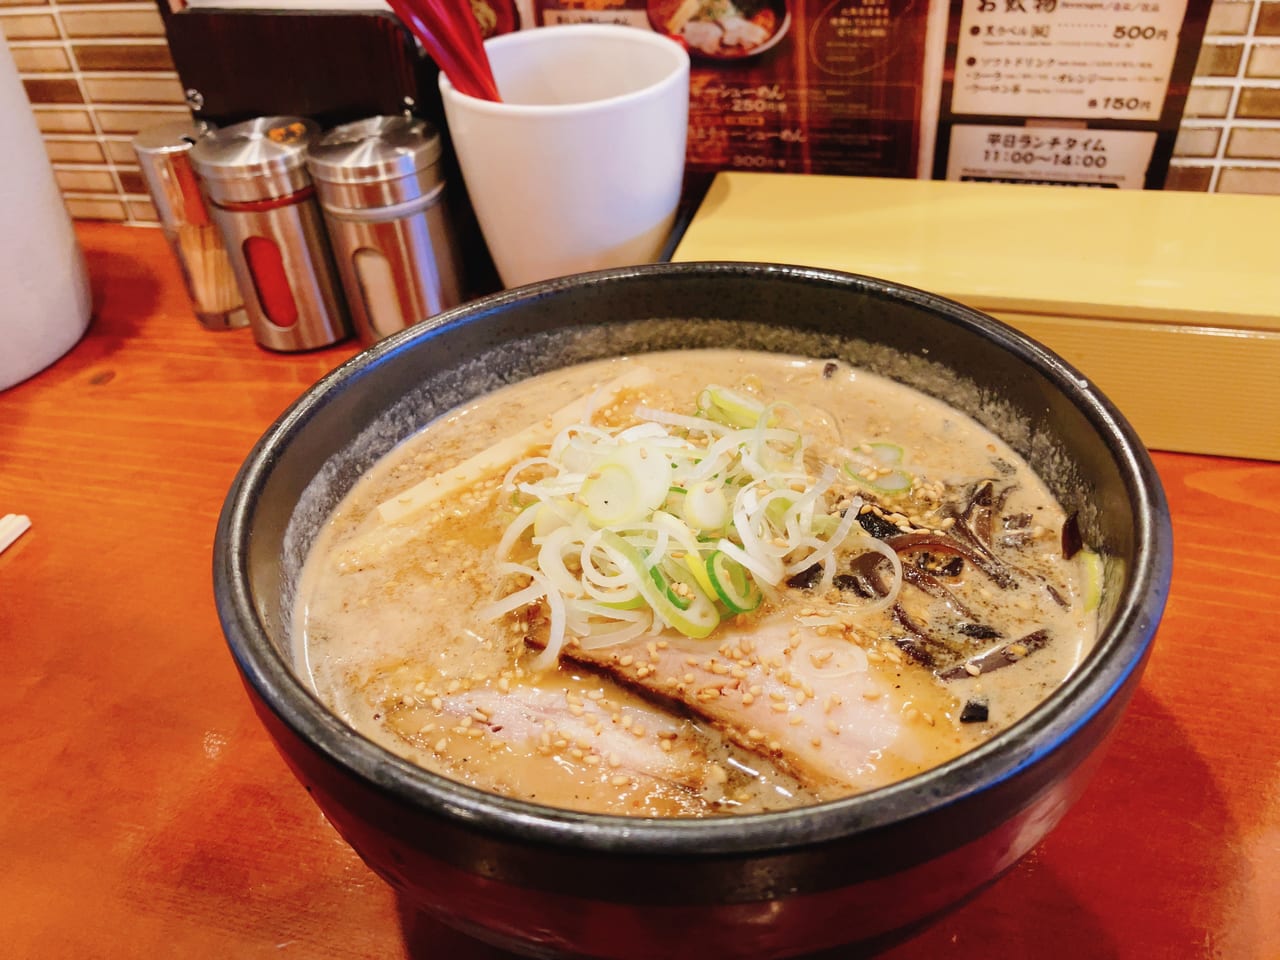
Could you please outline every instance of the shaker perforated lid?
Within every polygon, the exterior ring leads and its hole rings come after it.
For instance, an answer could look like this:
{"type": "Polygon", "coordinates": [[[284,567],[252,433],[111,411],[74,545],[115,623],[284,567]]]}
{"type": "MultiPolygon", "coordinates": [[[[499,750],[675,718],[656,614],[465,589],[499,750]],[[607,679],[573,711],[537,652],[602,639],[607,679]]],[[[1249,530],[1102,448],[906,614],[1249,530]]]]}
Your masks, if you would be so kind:
{"type": "Polygon", "coordinates": [[[206,123],[182,120],[149,127],[137,133],[131,142],[161,223],[171,227],[185,223],[204,224],[207,219],[204,203],[191,171],[189,153],[193,145],[211,129],[206,123]]]}
{"type": "Polygon", "coordinates": [[[272,116],[258,118],[218,129],[201,138],[191,149],[191,162],[214,202],[251,202],[285,197],[312,184],[306,166],[306,151],[310,142],[319,135],[320,127],[313,121],[301,117],[272,116]]]}
{"type": "Polygon", "coordinates": [[[442,151],[440,136],[434,126],[424,120],[402,115],[373,117],[339,126],[322,135],[309,146],[307,162],[323,202],[332,207],[357,208],[388,205],[411,201],[435,192],[443,180],[438,166],[442,151]]]}
{"type": "Polygon", "coordinates": [[[190,149],[196,141],[211,131],[211,126],[207,122],[190,120],[179,120],[144,128],[135,135],[131,142],[134,149],[137,153],[152,154],[183,153],[190,149]]]}

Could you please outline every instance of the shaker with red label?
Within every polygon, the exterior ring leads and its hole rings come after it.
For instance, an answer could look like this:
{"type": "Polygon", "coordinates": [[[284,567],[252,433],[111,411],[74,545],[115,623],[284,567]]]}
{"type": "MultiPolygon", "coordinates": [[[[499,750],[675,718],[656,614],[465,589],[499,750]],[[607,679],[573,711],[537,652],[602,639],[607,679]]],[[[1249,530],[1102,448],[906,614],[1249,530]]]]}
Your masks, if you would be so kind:
{"type": "Polygon", "coordinates": [[[190,159],[209,202],[210,211],[223,237],[244,298],[255,340],[266,349],[296,351],[321,347],[343,340],[351,333],[348,315],[312,183],[305,162],[308,143],[320,133],[313,121],[295,117],[263,117],[219,129],[201,138],[191,149],[190,159]]]}

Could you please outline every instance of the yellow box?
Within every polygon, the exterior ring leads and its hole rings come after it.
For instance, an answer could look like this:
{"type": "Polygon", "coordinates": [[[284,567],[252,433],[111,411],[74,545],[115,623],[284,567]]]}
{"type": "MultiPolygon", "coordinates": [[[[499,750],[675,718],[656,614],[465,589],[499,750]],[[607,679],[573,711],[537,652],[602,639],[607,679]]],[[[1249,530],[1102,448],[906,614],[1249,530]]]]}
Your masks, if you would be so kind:
{"type": "Polygon", "coordinates": [[[740,260],[826,267],[892,280],[955,299],[998,318],[1042,342],[1068,360],[1114,401],[1151,448],[1280,460],[1280,197],[1097,189],[752,173],[719,173],[673,255],[673,260],[740,260]]]}

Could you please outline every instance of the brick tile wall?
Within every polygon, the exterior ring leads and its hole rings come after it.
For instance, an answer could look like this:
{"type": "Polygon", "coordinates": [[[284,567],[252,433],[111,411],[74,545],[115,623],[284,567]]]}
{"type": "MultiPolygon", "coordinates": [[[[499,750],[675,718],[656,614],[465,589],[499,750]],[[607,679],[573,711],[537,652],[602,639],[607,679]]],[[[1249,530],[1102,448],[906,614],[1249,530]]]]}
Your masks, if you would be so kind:
{"type": "Polygon", "coordinates": [[[146,223],[155,222],[155,211],[140,175],[130,143],[132,136],[143,127],[190,115],[165,40],[162,20],[154,2],[59,2],[55,0],[0,0],[0,33],[6,38],[31,102],[59,183],[73,217],[146,223]]]}
{"type": "Polygon", "coordinates": [[[1280,194],[1280,0],[1215,0],[1207,28],[1166,188],[1183,190],[1280,194]]]}

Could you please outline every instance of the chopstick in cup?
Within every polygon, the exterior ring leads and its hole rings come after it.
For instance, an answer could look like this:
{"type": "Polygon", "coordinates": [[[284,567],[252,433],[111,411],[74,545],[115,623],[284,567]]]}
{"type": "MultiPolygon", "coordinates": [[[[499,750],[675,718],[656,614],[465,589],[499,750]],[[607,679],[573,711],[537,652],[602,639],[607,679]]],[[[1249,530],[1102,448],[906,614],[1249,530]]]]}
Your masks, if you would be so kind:
{"type": "Polygon", "coordinates": [[[479,25],[467,0],[387,0],[392,9],[418,39],[459,92],[481,99],[496,101],[500,98],[484,47],[479,25]]]}
{"type": "MultiPolygon", "coordinates": [[[[482,34],[469,0],[396,0],[413,13],[419,25],[429,26],[434,22],[437,26],[445,60],[454,60],[454,73],[461,75],[462,85],[458,87],[462,93],[497,102],[500,98],[484,45],[482,34]]],[[[446,70],[452,83],[454,77],[446,70]]]]}

